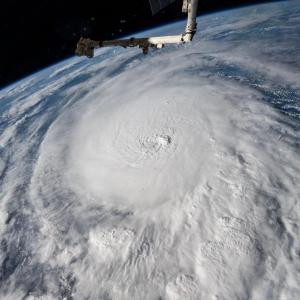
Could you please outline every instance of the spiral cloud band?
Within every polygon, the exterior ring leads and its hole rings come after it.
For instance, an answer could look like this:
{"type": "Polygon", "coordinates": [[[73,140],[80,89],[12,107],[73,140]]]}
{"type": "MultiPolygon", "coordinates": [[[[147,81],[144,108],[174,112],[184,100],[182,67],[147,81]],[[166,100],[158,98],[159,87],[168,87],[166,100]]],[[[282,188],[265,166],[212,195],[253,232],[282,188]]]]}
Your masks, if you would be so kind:
{"type": "MultiPolygon", "coordinates": [[[[250,8],[204,17],[199,22],[201,39],[190,45],[170,47],[145,57],[136,50],[100,50],[93,61],[74,58],[43,71],[1,92],[0,97],[0,163],[1,205],[0,216],[1,248],[0,299],[260,299],[297,298],[300,294],[300,261],[299,256],[300,196],[299,107],[300,83],[296,64],[284,61],[283,56],[287,44],[297,46],[294,35],[271,49],[278,57],[267,56],[256,44],[262,41],[268,46],[274,41],[270,21],[277,22],[284,13],[293,14],[284,4],[269,4],[258,9],[250,8]],[[251,33],[258,25],[261,29],[254,37],[251,33]],[[248,34],[245,43],[240,43],[241,36],[248,34]]],[[[159,29],[162,34],[166,31],[178,31],[183,24],[179,23],[159,29]]],[[[295,9],[290,26],[299,30],[299,15],[295,9]]]]}

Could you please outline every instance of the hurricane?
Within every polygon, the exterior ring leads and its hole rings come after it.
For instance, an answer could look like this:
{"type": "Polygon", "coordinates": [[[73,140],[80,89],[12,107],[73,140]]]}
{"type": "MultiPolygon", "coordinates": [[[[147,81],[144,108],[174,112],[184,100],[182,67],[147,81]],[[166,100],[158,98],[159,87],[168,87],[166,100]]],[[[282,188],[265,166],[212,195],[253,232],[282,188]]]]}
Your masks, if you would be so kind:
{"type": "MultiPolygon", "coordinates": [[[[206,16],[198,19],[199,32],[192,44],[172,46],[143,55],[136,49],[98,50],[93,61],[74,57],[42,71],[0,91],[0,264],[0,299],[269,299],[298,299],[300,278],[300,80],[300,9],[299,0],[252,6],[206,16]]],[[[180,22],[155,29],[151,33],[177,32],[184,24],[180,22]]]]}

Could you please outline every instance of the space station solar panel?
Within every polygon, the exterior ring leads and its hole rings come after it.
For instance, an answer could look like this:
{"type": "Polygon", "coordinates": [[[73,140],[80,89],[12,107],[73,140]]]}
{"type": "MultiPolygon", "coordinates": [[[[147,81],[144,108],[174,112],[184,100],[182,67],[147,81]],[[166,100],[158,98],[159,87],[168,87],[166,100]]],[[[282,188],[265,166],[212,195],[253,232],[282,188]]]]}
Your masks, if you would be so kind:
{"type": "Polygon", "coordinates": [[[176,1],[177,0],[149,0],[151,8],[152,13],[153,15],[155,14],[167,6],[176,1]]]}

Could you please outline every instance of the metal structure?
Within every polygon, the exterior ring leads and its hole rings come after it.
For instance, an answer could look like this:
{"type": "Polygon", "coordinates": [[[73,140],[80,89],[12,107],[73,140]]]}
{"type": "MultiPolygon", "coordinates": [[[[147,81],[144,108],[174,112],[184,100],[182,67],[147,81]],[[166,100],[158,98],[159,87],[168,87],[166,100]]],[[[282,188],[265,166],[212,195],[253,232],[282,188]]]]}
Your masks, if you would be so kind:
{"type": "MultiPolygon", "coordinates": [[[[164,47],[167,44],[181,44],[192,41],[197,29],[197,24],[196,19],[197,15],[198,3],[199,0],[183,0],[182,12],[187,13],[188,15],[186,27],[184,33],[179,35],[163,36],[154,37],[138,38],[122,39],[118,40],[100,41],[96,41],[86,38],[81,37],[77,45],[75,53],[79,56],[86,56],[91,59],[94,55],[94,49],[99,48],[105,47],[120,46],[125,48],[130,47],[137,47],[141,48],[144,54],[148,54],[149,48],[155,48],[159,49],[164,47]]],[[[155,14],[167,6],[176,1],[177,0],[149,0],[152,14],[155,14]]]]}

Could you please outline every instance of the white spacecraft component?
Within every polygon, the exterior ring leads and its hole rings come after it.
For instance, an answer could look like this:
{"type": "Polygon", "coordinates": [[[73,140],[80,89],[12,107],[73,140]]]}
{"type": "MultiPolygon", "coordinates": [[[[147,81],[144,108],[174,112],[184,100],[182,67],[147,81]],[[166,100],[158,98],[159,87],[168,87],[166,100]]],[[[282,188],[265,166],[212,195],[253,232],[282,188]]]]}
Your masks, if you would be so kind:
{"type": "MultiPolygon", "coordinates": [[[[149,48],[155,48],[159,49],[164,47],[167,44],[180,44],[192,41],[194,34],[196,33],[197,27],[196,16],[197,18],[198,0],[183,0],[182,12],[187,13],[188,15],[187,24],[185,30],[185,32],[179,35],[165,36],[152,37],[140,38],[135,38],[115,40],[101,41],[96,41],[86,38],[81,37],[77,45],[75,53],[79,56],[86,56],[91,59],[94,55],[94,49],[104,47],[120,46],[125,48],[130,47],[138,47],[142,49],[144,54],[148,54],[149,48]]],[[[155,14],[167,6],[176,1],[177,0],[149,0],[152,14],[155,14]]]]}

